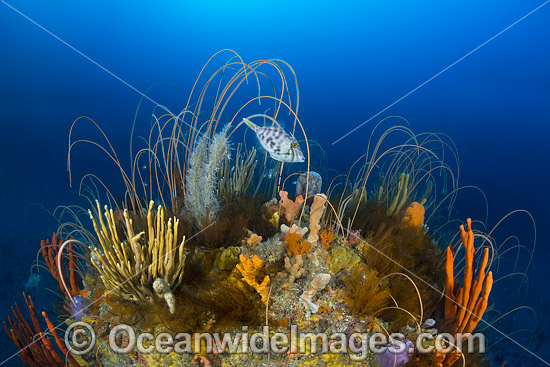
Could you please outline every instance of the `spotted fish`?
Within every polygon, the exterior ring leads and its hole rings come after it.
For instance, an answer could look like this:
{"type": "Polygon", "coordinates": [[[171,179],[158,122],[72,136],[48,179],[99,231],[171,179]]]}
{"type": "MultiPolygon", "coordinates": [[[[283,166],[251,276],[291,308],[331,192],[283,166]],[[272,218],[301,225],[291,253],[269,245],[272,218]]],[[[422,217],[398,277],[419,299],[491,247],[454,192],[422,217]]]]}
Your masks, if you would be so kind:
{"type": "Polygon", "coordinates": [[[269,153],[272,158],[278,161],[291,163],[298,162],[304,162],[305,159],[296,139],[279,127],[275,126],[267,127],[261,127],[253,123],[248,119],[244,117],[243,122],[247,125],[255,132],[258,139],[263,148],[269,153]]]}

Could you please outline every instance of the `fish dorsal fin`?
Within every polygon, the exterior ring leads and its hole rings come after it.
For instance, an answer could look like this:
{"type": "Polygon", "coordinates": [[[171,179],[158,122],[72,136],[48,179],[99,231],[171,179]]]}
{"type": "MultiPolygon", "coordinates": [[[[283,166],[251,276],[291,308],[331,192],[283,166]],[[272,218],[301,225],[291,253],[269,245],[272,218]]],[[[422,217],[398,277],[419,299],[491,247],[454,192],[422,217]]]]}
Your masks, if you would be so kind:
{"type": "Polygon", "coordinates": [[[254,131],[256,132],[258,127],[256,124],[252,123],[249,119],[245,118],[243,118],[243,122],[254,131]]]}

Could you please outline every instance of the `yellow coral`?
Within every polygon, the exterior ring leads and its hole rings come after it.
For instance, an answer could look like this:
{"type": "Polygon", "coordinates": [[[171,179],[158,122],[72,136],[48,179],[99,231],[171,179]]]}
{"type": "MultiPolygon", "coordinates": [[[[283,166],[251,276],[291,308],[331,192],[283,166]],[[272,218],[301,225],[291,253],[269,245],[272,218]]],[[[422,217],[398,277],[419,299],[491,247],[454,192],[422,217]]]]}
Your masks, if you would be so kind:
{"type": "Polygon", "coordinates": [[[242,280],[254,288],[261,297],[263,303],[267,303],[268,288],[267,286],[270,280],[270,276],[266,275],[263,280],[260,284],[256,281],[256,276],[263,265],[263,261],[255,254],[251,260],[246,255],[242,254],[239,256],[241,264],[236,264],[236,268],[239,270],[243,277],[242,280]]]}
{"type": "Polygon", "coordinates": [[[336,274],[345,269],[350,269],[360,262],[361,262],[361,257],[354,249],[338,246],[337,246],[332,249],[330,258],[329,263],[327,267],[327,271],[332,274],[336,274]]]}
{"type": "Polygon", "coordinates": [[[274,227],[278,227],[279,225],[279,214],[278,212],[274,212],[270,220],[269,221],[273,226],[274,227]]]}

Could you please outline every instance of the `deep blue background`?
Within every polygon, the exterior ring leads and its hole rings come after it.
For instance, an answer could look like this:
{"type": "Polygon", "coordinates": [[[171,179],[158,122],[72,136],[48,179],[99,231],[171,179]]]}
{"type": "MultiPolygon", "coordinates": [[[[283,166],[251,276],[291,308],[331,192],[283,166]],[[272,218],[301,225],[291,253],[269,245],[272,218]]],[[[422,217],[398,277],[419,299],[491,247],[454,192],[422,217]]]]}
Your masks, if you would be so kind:
{"type": "MultiPolygon", "coordinates": [[[[488,195],[490,227],[508,212],[523,207],[534,215],[538,228],[536,259],[529,273],[531,291],[527,303],[536,309],[539,321],[538,342],[528,347],[545,359],[550,359],[550,351],[544,348],[549,299],[546,282],[549,259],[550,194],[548,189],[550,152],[550,3],[542,8],[333,147],[331,143],[543,3],[539,1],[367,1],[355,2],[301,1],[192,1],[138,2],[28,1],[12,0],[8,3],[141,91],[160,81],[176,82],[154,90],[154,99],[176,111],[183,107],[195,77],[206,60],[219,49],[232,48],[247,61],[274,57],[290,62],[298,77],[301,101],[299,115],[310,137],[322,143],[334,168],[344,171],[363,150],[372,126],[383,117],[396,114],[408,119],[414,132],[434,131],[448,134],[457,145],[461,160],[460,185],[477,185],[488,195]]],[[[66,165],[69,125],[78,117],[85,114],[101,124],[125,160],[130,126],[140,95],[0,1],[0,218],[0,238],[1,320],[6,320],[9,303],[20,298],[40,241],[56,229],[56,225],[36,203],[52,210],[58,205],[78,203],[78,186],[69,187],[66,165]]],[[[116,186],[114,169],[95,149],[83,148],[74,163],[80,173],[94,170],[116,186]]],[[[533,232],[524,216],[503,224],[505,235],[517,234],[526,245],[532,246],[533,232]]],[[[509,344],[501,351],[513,366],[513,358],[521,358],[521,365],[543,365],[509,344]]],[[[16,351],[1,332],[2,354],[16,351]]],[[[81,136],[97,137],[92,131],[82,127],[81,136]]],[[[464,217],[470,215],[468,203],[461,202],[464,217]]],[[[521,321],[506,332],[521,328],[521,321]]]]}

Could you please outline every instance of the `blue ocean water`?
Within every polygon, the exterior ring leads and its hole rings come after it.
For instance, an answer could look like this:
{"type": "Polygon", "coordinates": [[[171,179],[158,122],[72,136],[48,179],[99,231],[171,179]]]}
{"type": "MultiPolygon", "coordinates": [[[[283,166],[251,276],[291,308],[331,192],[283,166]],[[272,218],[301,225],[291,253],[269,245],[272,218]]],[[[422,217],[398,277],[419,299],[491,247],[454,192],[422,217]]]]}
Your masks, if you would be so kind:
{"type": "MultiPolygon", "coordinates": [[[[460,186],[477,186],[485,193],[489,206],[489,228],[514,209],[524,209],[533,215],[537,226],[535,255],[529,271],[529,290],[525,303],[535,310],[538,323],[532,339],[518,333],[511,336],[532,353],[505,339],[496,348],[510,366],[539,366],[550,360],[547,334],[550,298],[545,280],[550,260],[548,222],[550,218],[549,166],[550,156],[550,3],[541,1],[457,2],[413,1],[360,2],[306,1],[252,2],[248,1],[82,2],[10,1],[0,1],[0,118],[1,124],[0,209],[0,315],[4,321],[14,300],[19,303],[37,253],[38,243],[57,229],[57,222],[47,213],[60,205],[83,204],[78,194],[78,179],[70,188],[67,163],[69,129],[74,120],[84,114],[100,124],[118,151],[127,152],[132,120],[143,91],[160,82],[151,92],[151,98],[175,111],[183,107],[198,72],[212,54],[226,48],[236,51],[245,61],[274,58],[289,62],[297,75],[300,92],[299,116],[310,138],[320,143],[327,153],[329,167],[342,172],[363,152],[372,127],[384,117],[398,115],[407,119],[413,132],[438,132],[448,135],[454,142],[460,155],[460,186]],[[337,140],[366,121],[370,121],[335,144],[337,140]]],[[[95,149],[80,149],[74,159],[76,175],[93,170],[113,187],[121,183],[112,164],[95,149]]],[[[512,233],[531,249],[536,238],[529,217],[521,212],[503,223],[502,240],[512,233]]],[[[485,215],[482,197],[473,190],[457,204],[462,218],[485,215]]],[[[533,314],[522,312],[507,325],[506,333],[525,328],[534,329],[533,314]]],[[[17,350],[1,332],[0,363],[17,350]]],[[[45,308],[52,299],[39,288],[28,292],[45,308]]],[[[95,130],[85,126],[79,129],[79,135],[101,139],[95,130]]],[[[153,104],[146,100],[142,108],[152,110],[153,104]]],[[[120,154],[124,164],[129,164],[128,154],[120,154]]],[[[15,358],[4,365],[19,365],[15,358]]]]}

